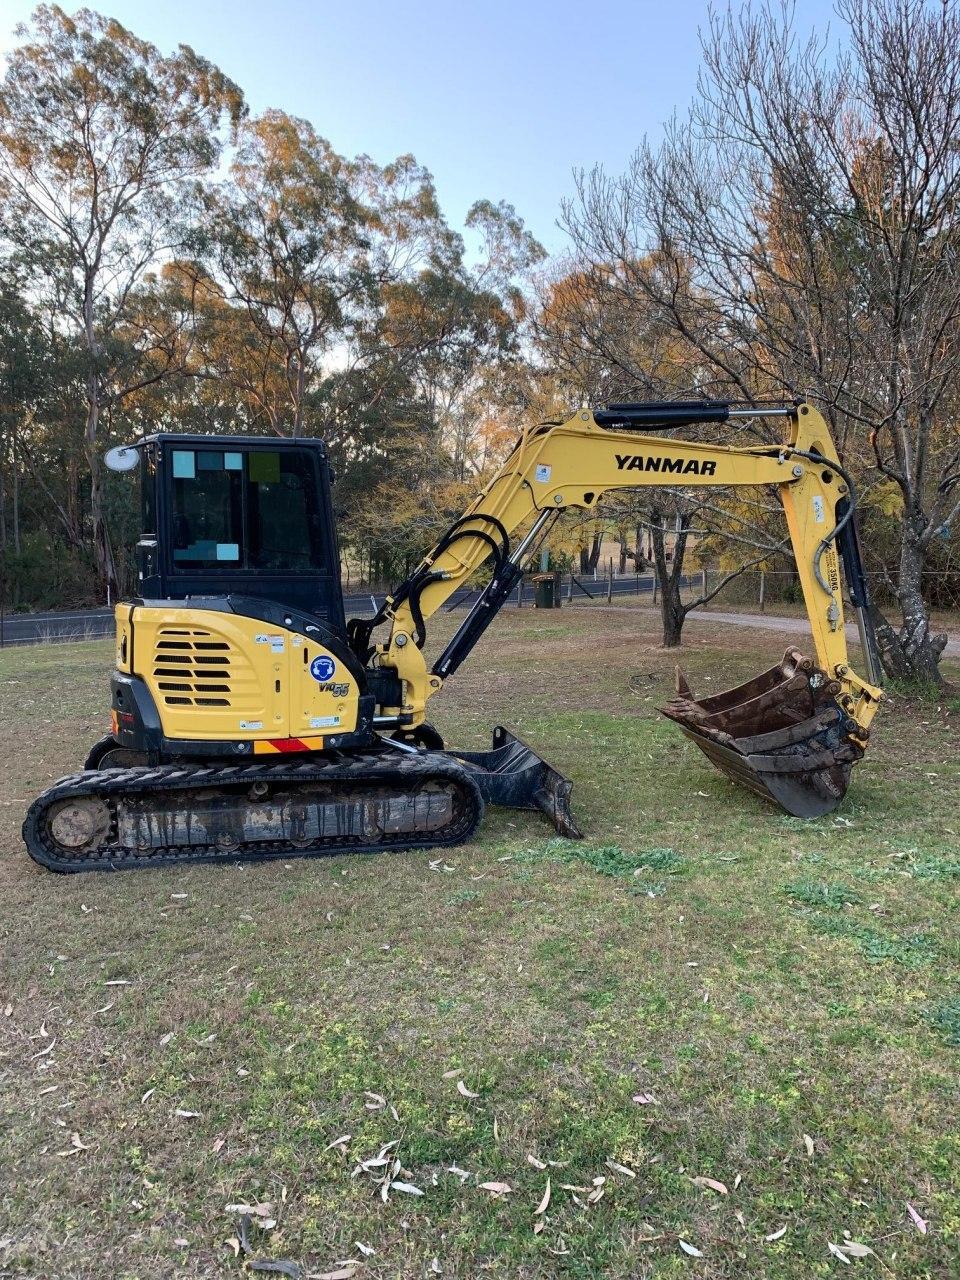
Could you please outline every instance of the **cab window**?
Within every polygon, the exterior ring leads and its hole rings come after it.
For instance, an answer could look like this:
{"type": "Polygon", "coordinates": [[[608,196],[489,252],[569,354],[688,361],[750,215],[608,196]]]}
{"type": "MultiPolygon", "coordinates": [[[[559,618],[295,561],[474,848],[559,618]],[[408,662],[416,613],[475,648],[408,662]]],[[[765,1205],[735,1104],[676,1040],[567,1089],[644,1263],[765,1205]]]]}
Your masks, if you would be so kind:
{"type": "Polygon", "coordinates": [[[241,570],[270,573],[316,571],[322,567],[321,527],[315,460],[308,450],[258,450],[173,449],[171,461],[172,483],[171,544],[174,569],[186,572],[209,570],[241,570]]]}

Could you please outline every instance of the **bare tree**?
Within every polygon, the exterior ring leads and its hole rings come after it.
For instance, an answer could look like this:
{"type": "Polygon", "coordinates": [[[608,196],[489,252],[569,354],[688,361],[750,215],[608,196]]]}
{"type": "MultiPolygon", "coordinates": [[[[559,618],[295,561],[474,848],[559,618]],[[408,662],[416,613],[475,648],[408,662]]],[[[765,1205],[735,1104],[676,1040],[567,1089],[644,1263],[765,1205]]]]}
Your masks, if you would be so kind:
{"type": "Polygon", "coordinates": [[[894,579],[902,625],[880,627],[884,661],[890,673],[936,681],[945,638],[931,633],[921,577],[935,539],[948,536],[960,513],[960,449],[952,422],[960,381],[960,147],[960,9],[954,0],[839,0],[838,9],[847,37],[841,53],[829,56],[824,38],[798,39],[793,6],[764,5],[710,15],[697,94],[688,118],[671,122],[660,145],[643,144],[621,177],[581,175],[578,198],[564,213],[579,259],[625,308],[643,308],[703,363],[702,389],[756,400],[812,394],[823,404],[845,460],[865,485],[893,484],[901,496],[900,551],[894,579]]]}

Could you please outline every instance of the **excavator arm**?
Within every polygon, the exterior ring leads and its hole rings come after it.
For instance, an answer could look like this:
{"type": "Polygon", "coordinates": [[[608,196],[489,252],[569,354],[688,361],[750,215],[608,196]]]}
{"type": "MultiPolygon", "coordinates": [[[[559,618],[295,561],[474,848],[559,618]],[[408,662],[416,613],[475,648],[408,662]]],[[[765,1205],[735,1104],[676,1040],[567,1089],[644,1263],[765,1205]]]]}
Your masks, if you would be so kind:
{"type": "Polygon", "coordinates": [[[403,705],[383,709],[413,727],[423,722],[427,702],[465,658],[522,575],[524,563],[561,513],[570,508],[592,510],[606,492],[652,486],[711,487],[776,486],[783,508],[804,597],[818,665],[862,743],[881,697],[879,664],[869,616],[869,602],[854,528],[852,482],[840,463],[825,420],[812,404],[802,402],[788,407],[739,409],[723,403],[666,402],[581,410],[566,421],[528,429],[486,487],[386,603],[373,623],[360,624],[360,644],[369,639],[371,626],[388,621],[389,637],[370,652],[373,664],[393,670],[403,683],[403,705]],[[779,417],[789,428],[782,444],[736,447],[664,437],[654,431],[740,417],[779,417]],[[427,619],[490,558],[494,561],[492,579],[432,669],[427,668],[422,651],[427,619]],[[840,573],[841,558],[859,623],[867,677],[855,673],[848,661],[840,573]]]}

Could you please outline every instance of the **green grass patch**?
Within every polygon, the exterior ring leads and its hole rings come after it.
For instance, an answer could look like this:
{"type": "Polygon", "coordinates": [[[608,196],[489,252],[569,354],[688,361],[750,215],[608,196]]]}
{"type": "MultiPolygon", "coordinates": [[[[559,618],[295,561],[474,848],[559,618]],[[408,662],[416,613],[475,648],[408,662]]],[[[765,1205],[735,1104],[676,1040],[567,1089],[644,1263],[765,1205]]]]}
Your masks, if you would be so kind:
{"type": "MultiPolygon", "coordinates": [[[[259,1257],[295,1259],[311,1275],[374,1248],[356,1279],[417,1280],[433,1275],[491,1280],[804,1280],[848,1271],[826,1248],[851,1236],[877,1252],[848,1269],[918,1280],[953,1275],[960,1244],[957,1044],[960,1031],[959,767],[956,719],[930,701],[884,706],[838,813],[811,823],[785,818],[713,771],[698,750],[655,712],[672,693],[675,654],[660,651],[649,607],[505,612],[437,702],[437,727],[454,746],[489,746],[491,723],[508,724],[574,781],[572,804],[586,840],[558,842],[538,815],[491,809],[475,842],[447,853],[442,871],[428,852],[70,877],[44,875],[27,860],[18,832],[27,803],[52,779],[72,771],[107,725],[110,642],[0,651],[0,883],[8,924],[0,1010],[0,1272],[28,1280],[209,1280],[243,1274],[228,1245],[237,1225],[226,1204],[270,1202],[277,1227],[254,1233],[259,1257]],[[387,1195],[362,1163],[388,1142],[418,1195],[387,1195]],[[601,652],[572,697],[568,673],[601,652]],[[552,1191],[542,1233],[532,1231],[549,1176],[552,1191]],[[922,1236],[907,1217],[906,1200],[929,1222],[922,1236]],[[693,1179],[721,1181],[727,1196],[693,1179]]],[[[699,623],[679,656],[695,689],[715,692],[768,666],[784,651],[782,636],[699,623]]],[[[441,614],[432,644],[444,644],[459,618],[441,614]]]]}
{"type": "Polygon", "coordinates": [[[545,842],[543,846],[527,848],[517,855],[517,861],[530,863],[551,862],[566,864],[583,864],[600,875],[628,879],[636,877],[641,871],[655,871],[662,874],[677,875],[687,869],[687,860],[671,848],[654,848],[632,852],[626,851],[617,845],[596,846],[585,842],[558,839],[545,842]]]}
{"type": "Polygon", "coordinates": [[[929,1018],[930,1023],[941,1036],[946,1044],[956,1048],[960,1048],[960,996],[940,1002],[931,1010],[929,1018]]]}
{"type": "Polygon", "coordinates": [[[784,891],[788,898],[807,907],[835,910],[841,910],[844,906],[862,903],[862,896],[845,884],[799,880],[786,885],[784,891]]]}

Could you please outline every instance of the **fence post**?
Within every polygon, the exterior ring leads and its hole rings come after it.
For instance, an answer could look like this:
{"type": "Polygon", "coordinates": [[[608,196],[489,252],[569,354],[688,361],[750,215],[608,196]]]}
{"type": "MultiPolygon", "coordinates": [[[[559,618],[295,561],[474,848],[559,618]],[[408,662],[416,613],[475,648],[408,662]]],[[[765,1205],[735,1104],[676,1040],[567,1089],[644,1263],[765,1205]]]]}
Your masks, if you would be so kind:
{"type": "Polygon", "coordinates": [[[523,590],[524,586],[523,579],[521,579],[518,584],[517,591],[517,606],[518,608],[522,607],[523,601],[523,590]]]}
{"type": "Polygon", "coordinates": [[[764,613],[765,605],[765,572],[762,568],[760,572],[759,593],[759,610],[761,614],[764,613]]]}
{"type": "Polygon", "coordinates": [[[612,604],[613,586],[613,559],[610,557],[608,563],[607,603],[612,604]]]}

